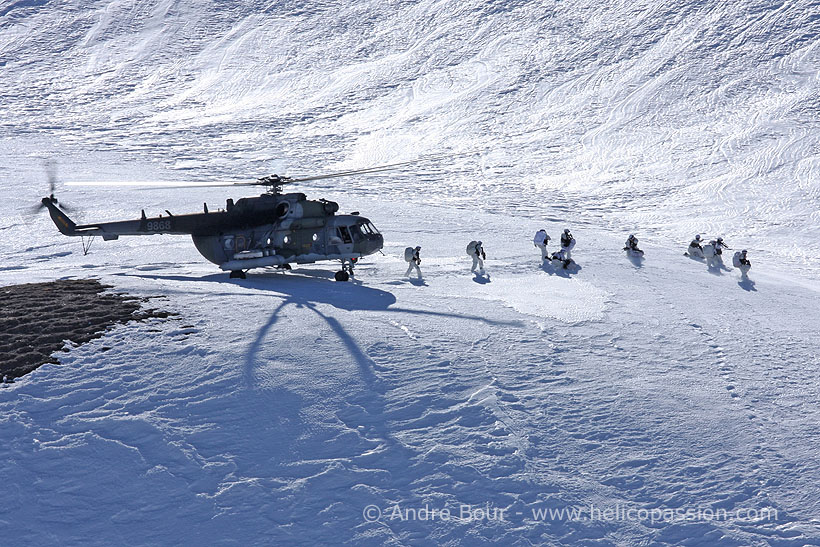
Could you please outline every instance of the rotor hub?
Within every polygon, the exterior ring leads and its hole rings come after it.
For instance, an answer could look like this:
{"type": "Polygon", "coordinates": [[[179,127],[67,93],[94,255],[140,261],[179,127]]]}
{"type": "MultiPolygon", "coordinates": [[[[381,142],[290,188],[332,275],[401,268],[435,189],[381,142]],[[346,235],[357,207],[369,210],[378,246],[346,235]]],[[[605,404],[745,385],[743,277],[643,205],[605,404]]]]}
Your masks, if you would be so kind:
{"type": "Polygon", "coordinates": [[[292,181],[289,177],[282,177],[276,174],[272,174],[258,179],[258,184],[263,185],[267,188],[266,192],[276,195],[281,194],[282,186],[292,181]]]}

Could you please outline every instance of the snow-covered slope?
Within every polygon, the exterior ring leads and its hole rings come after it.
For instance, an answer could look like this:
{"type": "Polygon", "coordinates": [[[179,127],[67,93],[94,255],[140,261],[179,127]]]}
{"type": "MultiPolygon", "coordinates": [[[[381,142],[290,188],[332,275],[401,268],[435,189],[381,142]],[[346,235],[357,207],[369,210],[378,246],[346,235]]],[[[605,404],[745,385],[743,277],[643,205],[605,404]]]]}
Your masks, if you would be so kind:
{"type": "Polygon", "coordinates": [[[736,272],[713,273],[678,252],[648,245],[646,262],[636,266],[618,251],[620,241],[601,232],[578,230],[578,274],[554,274],[538,268],[538,252],[527,241],[531,226],[506,214],[482,214],[441,207],[408,214],[417,228],[409,231],[400,206],[364,199],[356,200],[392,238],[385,255],[360,266],[358,283],[340,284],[320,265],[290,274],[260,273],[238,282],[195,260],[187,241],[165,239],[162,251],[153,246],[102,246],[87,258],[68,245],[11,256],[6,260],[25,269],[5,274],[5,281],[97,274],[136,295],[167,295],[160,303],[183,314],[179,321],[121,327],[104,338],[77,349],[0,392],[5,527],[22,542],[170,544],[462,543],[800,545],[820,543],[816,454],[818,382],[817,292],[762,271],[740,287],[736,272]],[[775,518],[656,522],[629,520],[592,522],[533,517],[533,511],[593,506],[600,510],[777,511],[775,518]],[[504,520],[400,520],[393,512],[427,507],[459,514],[462,506],[486,507],[504,510],[504,520]],[[478,231],[485,236],[490,283],[478,283],[468,273],[468,259],[449,242],[469,240],[478,231]],[[402,247],[418,241],[423,247],[424,284],[403,281],[402,247]],[[72,254],[32,263],[21,258],[68,248],[72,254]],[[367,523],[362,512],[371,504],[384,511],[379,523],[367,523]],[[163,262],[159,253],[181,255],[179,263],[163,262]]]}
{"type": "MultiPolygon", "coordinates": [[[[181,313],[181,320],[121,327],[0,391],[0,505],[4,540],[16,544],[430,544],[806,545],[820,543],[817,465],[818,273],[818,4],[529,2],[253,2],[18,0],[0,4],[0,284],[92,275],[181,313]],[[236,282],[203,261],[187,238],[139,238],[95,243],[90,256],[56,232],[48,217],[26,215],[47,188],[41,159],[54,158],[62,179],[249,179],[272,172],[297,175],[465,152],[473,154],[426,162],[408,171],[298,189],[367,215],[386,234],[385,254],[361,264],[358,284],[334,284],[330,264],[302,268],[292,274],[262,272],[236,282]],[[535,518],[533,511],[591,506],[600,510],[776,510],[776,517],[684,520],[535,518]],[[683,245],[696,232],[726,236],[729,245],[751,249],[753,283],[682,257],[683,245]],[[542,270],[529,238],[542,226],[554,237],[567,225],[578,237],[579,272],[567,275],[542,270]],[[503,520],[395,519],[394,509],[486,507],[504,510],[503,520]],[[479,283],[469,275],[464,245],[477,237],[486,243],[490,281],[479,283]],[[403,248],[421,243],[425,284],[404,282],[403,248]],[[634,265],[619,250],[630,231],[639,235],[648,259],[634,265]],[[384,512],[378,522],[368,522],[363,512],[371,504],[384,512]]],[[[110,191],[71,187],[57,190],[83,220],[134,218],[140,211],[189,211],[224,204],[225,191],[110,191]]]]}
{"type": "MultiPolygon", "coordinates": [[[[666,242],[683,241],[698,230],[744,237],[755,250],[816,265],[818,232],[818,61],[819,3],[806,1],[777,4],[769,2],[563,2],[550,5],[537,2],[322,2],[78,1],[7,1],[0,10],[1,149],[5,156],[38,153],[62,159],[68,178],[137,178],[136,162],[155,163],[160,178],[254,177],[275,170],[298,174],[336,167],[364,166],[443,152],[482,151],[481,155],[421,168],[422,179],[401,178],[379,188],[411,195],[475,199],[488,208],[495,200],[576,221],[641,230],[666,242]],[[33,139],[32,147],[18,148],[21,138],[33,139]]],[[[17,169],[0,173],[7,181],[22,176],[17,169]]]]}

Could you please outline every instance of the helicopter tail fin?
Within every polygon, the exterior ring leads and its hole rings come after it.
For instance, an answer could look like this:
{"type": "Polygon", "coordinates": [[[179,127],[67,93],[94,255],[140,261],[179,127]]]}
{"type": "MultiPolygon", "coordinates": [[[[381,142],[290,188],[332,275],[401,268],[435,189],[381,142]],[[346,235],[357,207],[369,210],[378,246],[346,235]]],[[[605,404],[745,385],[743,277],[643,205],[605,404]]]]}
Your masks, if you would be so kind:
{"type": "Polygon", "coordinates": [[[46,197],[42,199],[42,203],[48,210],[53,221],[61,233],[68,236],[77,235],[76,230],[76,223],[71,220],[65,213],[54,204],[51,198],[46,197]]]}

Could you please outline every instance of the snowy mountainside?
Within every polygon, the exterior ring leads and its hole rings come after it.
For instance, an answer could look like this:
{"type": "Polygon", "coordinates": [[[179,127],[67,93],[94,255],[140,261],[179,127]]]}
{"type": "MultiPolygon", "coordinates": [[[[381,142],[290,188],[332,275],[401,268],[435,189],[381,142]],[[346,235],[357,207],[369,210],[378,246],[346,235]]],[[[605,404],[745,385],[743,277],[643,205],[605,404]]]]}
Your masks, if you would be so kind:
{"type": "MultiPolygon", "coordinates": [[[[818,545],[818,320],[818,4],[814,2],[402,2],[262,2],[12,0],[0,3],[0,284],[95,276],[131,294],[155,297],[182,319],[123,326],[0,390],[0,508],[5,541],[15,544],[279,544],[818,545]],[[237,282],[202,259],[187,237],[125,238],[96,244],[85,257],[77,241],[61,237],[48,217],[27,214],[48,189],[42,160],[54,159],[61,180],[250,179],[269,173],[303,175],[463,152],[400,172],[299,186],[312,198],[326,197],[368,217],[385,233],[385,252],[362,261],[354,284],[334,283],[332,264],[301,267],[289,274],[263,270],[237,282]],[[604,509],[722,510],[759,517],[668,521],[536,518],[536,511],[591,506],[604,509]],[[730,246],[751,250],[752,280],[685,258],[684,245],[694,233],[725,235],[730,246]],[[541,269],[531,233],[544,226],[554,238],[569,225],[578,239],[575,273],[541,269]],[[505,519],[390,519],[391,508],[458,510],[463,506],[503,509],[505,519]],[[471,277],[464,246],[476,237],[486,242],[489,279],[471,277]],[[403,249],[421,244],[424,282],[404,280],[403,249]],[[648,254],[643,262],[629,261],[620,250],[629,232],[636,232],[648,254]],[[368,523],[368,505],[382,510],[382,518],[368,523]]],[[[241,194],[223,189],[142,191],[58,186],[57,195],[84,221],[136,218],[143,207],[147,213],[213,210],[241,194]]]]}
{"type": "MultiPolygon", "coordinates": [[[[681,242],[697,231],[741,237],[770,260],[788,254],[796,269],[816,262],[818,233],[818,3],[733,2],[729,3],[473,2],[430,1],[409,3],[119,1],[9,2],[0,11],[0,61],[2,149],[5,155],[38,154],[62,160],[66,178],[96,179],[109,176],[134,179],[136,164],[150,164],[157,178],[251,178],[274,170],[297,174],[414,159],[423,154],[480,151],[480,156],[418,166],[416,178],[384,179],[380,188],[416,196],[479,201],[486,207],[532,207],[538,214],[644,232],[668,243],[681,242]],[[22,137],[34,141],[21,152],[13,147],[22,137]]],[[[24,181],[43,180],[36,161],[24,181]]],[[[18,182],[21,172],[2,171],[0,178],[18,182]]]]}

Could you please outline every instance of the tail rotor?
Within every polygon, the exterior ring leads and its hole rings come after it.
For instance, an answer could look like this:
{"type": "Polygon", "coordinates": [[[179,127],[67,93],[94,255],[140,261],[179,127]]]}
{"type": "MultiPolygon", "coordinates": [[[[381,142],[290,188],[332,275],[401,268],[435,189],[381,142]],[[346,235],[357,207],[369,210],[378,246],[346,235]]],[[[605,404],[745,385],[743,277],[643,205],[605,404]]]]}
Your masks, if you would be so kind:
{"type": "Polygon", "coordinates": [[[52,160],[48,160],[44,162],[44,167],[49,185],[49,196],[42,198],[41,202],[32,208],[32,212],[36,213],[47,207],[47,203],[53,204],[68,212],[72,212],[73,208],[64,203],[59,202],[55,195],[56,188],[58,180],[56,172],[56,163],[52,160]]]}

